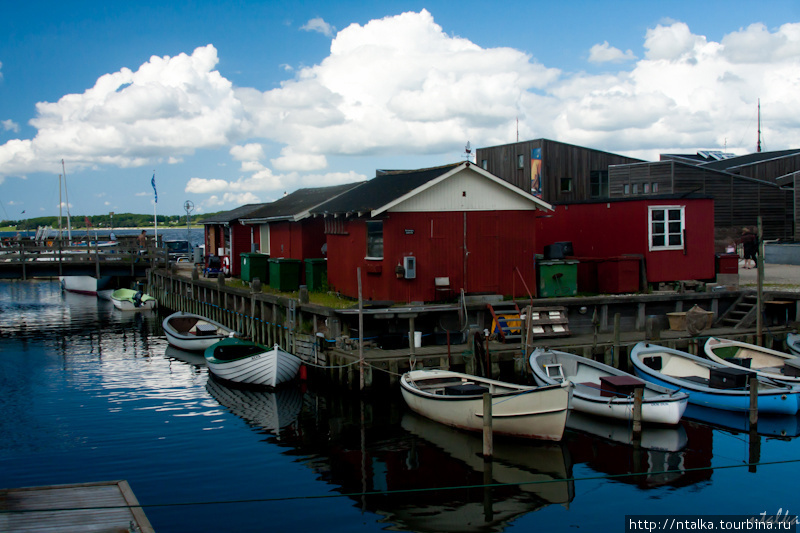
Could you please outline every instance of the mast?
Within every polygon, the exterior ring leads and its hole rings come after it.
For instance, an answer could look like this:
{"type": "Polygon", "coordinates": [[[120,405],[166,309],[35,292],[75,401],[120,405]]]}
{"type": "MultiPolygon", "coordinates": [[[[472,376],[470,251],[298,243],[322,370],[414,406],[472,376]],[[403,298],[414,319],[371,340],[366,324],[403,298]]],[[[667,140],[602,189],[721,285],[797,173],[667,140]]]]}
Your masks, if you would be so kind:
{"type": "Polygon", "coordinates": [[[761,128],[760,107],[760,97],[758,100],[758,132],[757,149],[757,153],[761,153],[761,128]]]}
{"type": "Polygon", "coordinates": [[[62,174],[59,174],[59,205],[58,226],[58,230],[59,228],[58,235],[59,241],[63,240],[62,229],[62,202],[63,204],[62,197],[62,174]]]}
{"type": "Polygon", "coordinates": [[[67,211],[67,233],[69,242],[71,243],[71,226],[69,206],[68,193],[66,176],[65,165],[63,158],[62,160],[62,168],[64,179],[64,189],[67,211]]]}

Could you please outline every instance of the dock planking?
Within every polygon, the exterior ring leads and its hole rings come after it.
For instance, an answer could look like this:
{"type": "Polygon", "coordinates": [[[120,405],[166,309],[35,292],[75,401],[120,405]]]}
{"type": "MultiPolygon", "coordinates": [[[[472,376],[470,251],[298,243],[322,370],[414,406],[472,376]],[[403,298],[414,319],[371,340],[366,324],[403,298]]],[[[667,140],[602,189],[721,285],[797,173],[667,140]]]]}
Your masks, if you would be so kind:
{"type": "Polygon", "coordinates": [[[0,489],[0,531],[12,533],[24,532],[83,533],[89,532],[112,533],[134,532],[155,533],[126,480],[7,489],[0,489]]]}

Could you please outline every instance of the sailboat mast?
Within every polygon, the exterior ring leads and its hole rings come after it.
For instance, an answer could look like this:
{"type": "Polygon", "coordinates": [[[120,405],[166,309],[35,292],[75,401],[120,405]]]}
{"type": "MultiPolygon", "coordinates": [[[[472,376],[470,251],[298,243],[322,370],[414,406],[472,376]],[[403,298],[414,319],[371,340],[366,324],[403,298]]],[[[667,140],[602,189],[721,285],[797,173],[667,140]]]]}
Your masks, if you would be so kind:
{"type": "Polygon", "coordinates": [[[59,174],[59,205],[58,226],[59,230],[58,235],[59,241],[63,240],[62,229],[62,176],[63,175],[59,174]]]}
{"type": "Polygon", "coordinates": [[[71,244],[71,224],[69,208],[68,192],[66,176],[65,165],[63,158],[62,160],[62,168],[64,179],[64,189],[67,211],[67,231],[68,239],[71,244]]]}
{"type": "Polygon", "coordinates": [[[761,128],[760,107],[760,97],[758,100],[758,132],[757,149],[757,153],[761,153],[761,128]]]}

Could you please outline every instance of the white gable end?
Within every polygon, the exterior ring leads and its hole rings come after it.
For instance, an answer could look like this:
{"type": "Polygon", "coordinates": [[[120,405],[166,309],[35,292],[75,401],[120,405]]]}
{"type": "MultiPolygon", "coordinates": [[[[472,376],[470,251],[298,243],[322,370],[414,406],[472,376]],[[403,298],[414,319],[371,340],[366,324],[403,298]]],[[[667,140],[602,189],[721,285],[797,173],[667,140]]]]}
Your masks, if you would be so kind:
{"type": "Polygon", "coordinates": [[[439,211],[443,212],[462,211],[476,211],[533,210],[537,208],[537,204],[509,187],[504,186],[484,177],[470,167],[464,169],[449,177],[389,208],[388,212],[424,212],[439,211]]]}

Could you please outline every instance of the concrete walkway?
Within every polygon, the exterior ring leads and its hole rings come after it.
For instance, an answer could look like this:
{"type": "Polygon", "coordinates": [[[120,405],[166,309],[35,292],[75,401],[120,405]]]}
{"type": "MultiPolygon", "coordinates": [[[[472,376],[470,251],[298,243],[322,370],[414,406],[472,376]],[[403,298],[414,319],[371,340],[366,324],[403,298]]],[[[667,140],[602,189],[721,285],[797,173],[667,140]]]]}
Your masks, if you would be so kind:
{"type": "MultiPolygon", "coordinates": [[[[777,290],[791,292],[800,292],[800,266],[794,265],[783,265],[766,263],[764,266],[764,287],[769,290],[777,290]]],[[[739,260],[739,283],[740,287],[753,288],[757,287],[757,269],[744,269],[742,260],[739,260]]]]}

